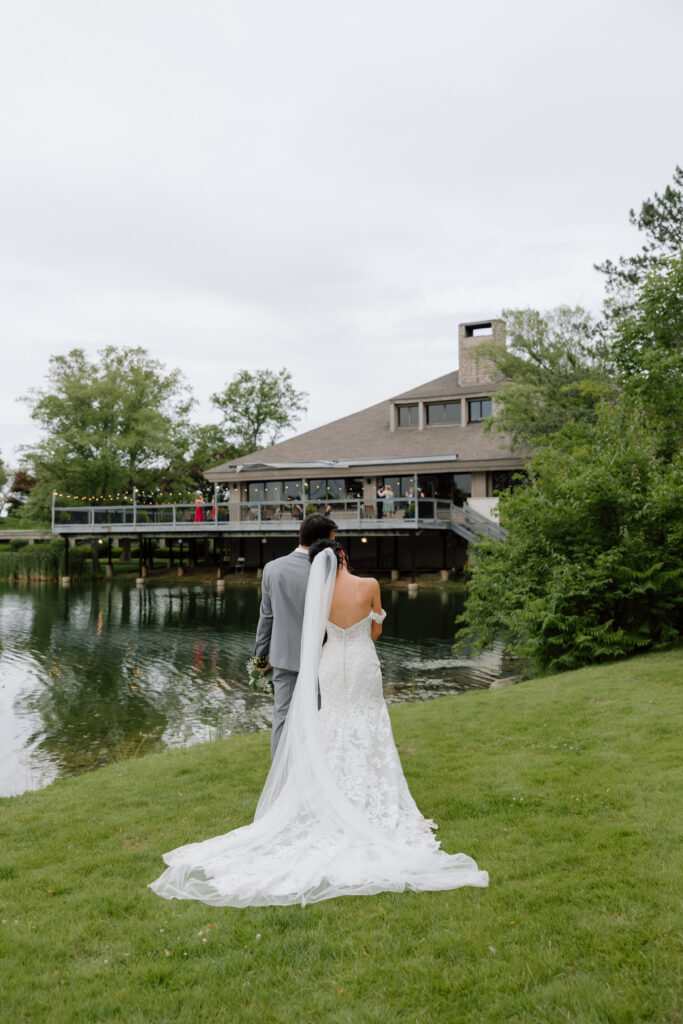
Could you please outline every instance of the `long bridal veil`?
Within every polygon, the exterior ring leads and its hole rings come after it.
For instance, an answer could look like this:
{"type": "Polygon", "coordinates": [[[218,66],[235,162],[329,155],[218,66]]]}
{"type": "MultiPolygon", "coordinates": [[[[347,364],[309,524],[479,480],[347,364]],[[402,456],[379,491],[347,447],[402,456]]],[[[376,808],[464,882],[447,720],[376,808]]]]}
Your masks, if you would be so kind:
{"type": "Polygon", "coordinates": [[[336,578],[337,558],[331,549],[324,549],[312,562],[304,612],[299,676],[278,748],[256,810],[253,824],[204,841],[184,846],[164,855],[167,870],[149,887],[164,898],[197,899],[212,905],[248,906],[304,904],[342,895],[369,894],[387,891],[451,889],[464,885],[487,886],[488,877],[468,855],[443,853],[428,827],[400,837],[384,830],[362,813],[342,792],[327,764],[317,702],[318,666],[336,578]]]}

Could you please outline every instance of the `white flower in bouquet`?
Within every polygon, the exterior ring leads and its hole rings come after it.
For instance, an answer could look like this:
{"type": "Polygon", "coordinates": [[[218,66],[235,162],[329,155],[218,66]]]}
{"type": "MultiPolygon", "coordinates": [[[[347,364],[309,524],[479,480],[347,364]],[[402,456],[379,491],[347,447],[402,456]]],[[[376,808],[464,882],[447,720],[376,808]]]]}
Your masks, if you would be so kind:
{"type": "Polygon", "coordinates": [[[272,668],[269,663],[267,655],[261,655],[254,658],[249,658],[246,663],[246,670],[250,689],[256,692],[271,694],[275,691],[272,678],[273,674],[272,668]]]}

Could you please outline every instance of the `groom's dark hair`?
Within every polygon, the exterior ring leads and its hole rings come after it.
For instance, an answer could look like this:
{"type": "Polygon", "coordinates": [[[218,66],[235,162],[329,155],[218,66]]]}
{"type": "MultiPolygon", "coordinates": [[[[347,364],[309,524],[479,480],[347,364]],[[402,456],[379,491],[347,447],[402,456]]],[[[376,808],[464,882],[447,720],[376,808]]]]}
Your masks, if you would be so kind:
{"type": "Polygon", "coordinates": [[[299,534],[299,541],[302,546],[310,547],[317,540],[330,538],[331,534],[337,527],[335,522],[321,513],[314,513],[305,517],[300,525],[299,534]]]}

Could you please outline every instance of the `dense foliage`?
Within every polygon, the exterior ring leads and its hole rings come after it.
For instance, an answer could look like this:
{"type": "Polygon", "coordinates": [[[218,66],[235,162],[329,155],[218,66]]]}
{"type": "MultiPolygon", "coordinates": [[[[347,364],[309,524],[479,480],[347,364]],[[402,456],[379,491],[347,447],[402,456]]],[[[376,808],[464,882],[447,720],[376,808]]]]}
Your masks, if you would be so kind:
{"type": "Polygon", "coordinates": [[[634,405],[643,409],[649,422],[659,429],[658,452],[662,457],[674,457],[683,443],[683,251],[676,256],[669,257],[644,281],[631,311],[615,324],[612,357],[620,385],[634,405]]]}
{"type": "Polygon", "coordinates": [[[572,424],[530,460],[528,481],[500,498],[500,520],[509,533],[503,542],[483,541],[475,552],[469,598],[462,618],[465,628],[459,639],[481,648],[500,638],[511,653],[529,658],[541,670],[562,670],[621,656],[676,639],[683,624],[683,460],[679,454],[671,463],[658,459],[659,432],[622,400],[600,404],[596,424],[572,424]]]}
{"type": "MultiPolygon", "coordinates": [[[[577,310],[558,310],[544,316],[529,310],[505,313],[511,330],[511,353],[490,354],[509,379],[497,392],[495,414],[489,427],[529,444],[532,453],[525,482],[500,498],[499,515],[508,534],[502,542],[483,541],[473,553],[470,596],[459,622],[458,642],[481,648],[500,638],[511,653],[530,658],[539,670],[558,670],[618,657],[675,640],[683,629],[683,290],[683,192],[671,188],[643,205],[640,218],[631,219],[651,236],[641,255],[601,267],[614,278],[606,302],[606,330],[597,328],[577,310]],[[620,305],[614,299],[620,282],[620,305]]],[[[683,171],[676,169],[675,185],[683,187],[683,171]]]]}

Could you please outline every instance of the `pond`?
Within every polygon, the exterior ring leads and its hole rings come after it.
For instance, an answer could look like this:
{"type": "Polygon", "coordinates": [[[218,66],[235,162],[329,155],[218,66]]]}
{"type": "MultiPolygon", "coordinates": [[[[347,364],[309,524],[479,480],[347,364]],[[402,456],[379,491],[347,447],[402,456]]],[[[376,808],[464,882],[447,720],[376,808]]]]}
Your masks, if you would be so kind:
{"type": "MultiPolygon", "coordinates": [[[[212,587],[186,584],[151,585],[141,589],[126,583],[100,583],[63,590],[58,584],[0,585],[0,797],[41,787],[57,777],[77,774],[121,758],[270,727],[272,698],[250,691],[244,666],[252,653],[260,599],[256,586],[230,586],[220,595],[212,587]]],[[[387,702],[422,699],[488,685],[491,680],[507,672],[499,651],[493,650],[475,658],[455,657],[451,651],[455,619],[464,602],[461,592],[422,589],[415,597],[402,590],[386,590],[382,599],[388,614],[378,646],[387,702]]]]}

